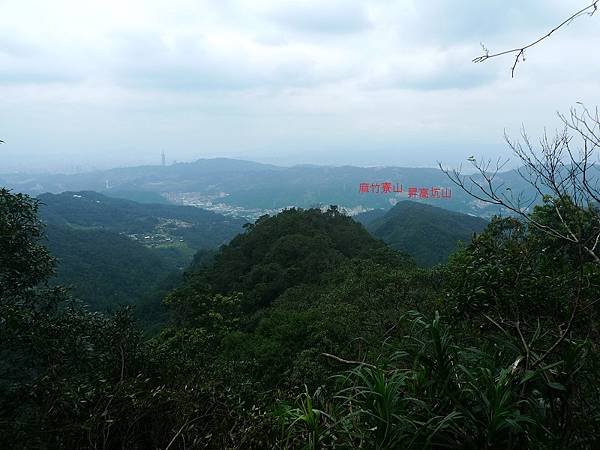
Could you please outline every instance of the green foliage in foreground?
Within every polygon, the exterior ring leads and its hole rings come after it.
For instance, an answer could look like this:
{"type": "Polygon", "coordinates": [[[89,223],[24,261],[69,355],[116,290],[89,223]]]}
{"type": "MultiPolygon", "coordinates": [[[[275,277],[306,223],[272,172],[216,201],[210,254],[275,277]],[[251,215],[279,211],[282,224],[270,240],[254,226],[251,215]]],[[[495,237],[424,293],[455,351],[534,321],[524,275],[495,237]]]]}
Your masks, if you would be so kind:
{"type": "MultiPolygon", "coordinates": [[[[597,318],[600,269],[581,252],[511,219],[497,219],[444,267],[433,270],[419,269],[408,259],[369,237],[364,228],[335,211],[291,210],[274,217],[264,217],[216,254],[199,254],[183,285],[165,297],[173,320],[152,339],[144,338],[126,309],[107,316],[88,312],[59,288],[46,286],[55,262],[38,241],[42,234],[33,199],[1,190],[0,199],[0,448],[206,448],[217,449],[312,448],[377,449],[400,448],[597,448],[600,425],[597,318]]],[[[591,211],[578,211],[565,199],[537,208],[536,219],[548,224],[557,208],[585,228],[596,226],[591,211]]]]}
{"type": "Polygon", "coordinates": [[[450,332],[437,315],[432,319],[427,319],[418,313],[412,313],[405,319],[410,332],[398,350],[396,345],[376,365],[358,364],[356,368],[338,377],[339,385],[337,393],[327,396],[307,393],[297,399],[298,409],[286,408],[281,418],[287,427],[288,439],[300,447],[305,442],[308,448],[492,448],[512,449],[533,448],[598,448],[598,410],[578,394],[597,394],[593,386],[584,387],[579,383],[590,383],[597,375],[597,364],[590,355],[591,345],[583,340],[566,344],[564,357],[552,363],[540,364],[534,368],[525,368],[519,349],[509,340],[477,348],[466,346],[456,334],[450,332]],[[304,419],[308,407],[314,411],[315,418],[310,424],[304,419]]]}

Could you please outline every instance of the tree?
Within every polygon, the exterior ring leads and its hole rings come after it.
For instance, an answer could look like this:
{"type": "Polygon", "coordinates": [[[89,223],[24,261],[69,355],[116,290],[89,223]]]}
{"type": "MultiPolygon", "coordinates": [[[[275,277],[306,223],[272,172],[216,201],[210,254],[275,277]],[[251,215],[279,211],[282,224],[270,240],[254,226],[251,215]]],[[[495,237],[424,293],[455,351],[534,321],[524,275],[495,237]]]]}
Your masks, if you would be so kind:
{"type": "Polygon", "coordinates": [[[9,190],[2,188],[0,192],[0,298],[4,298],[10,294],[34,287],[51,276],[54,270],[55,261],[46,249],[39,242],[42,235],[42,227],[37,215],[39,203],[35,200],[23,194],[11,194],[9,190]]]}
{"type": "Polygon", "coordinates": [[[474,198],[500,207],[524,220],[528,224],[553,237],[562,240],[565,244],[577,246],[596,263],[600,263],[600,171],[596,164],[600,157],[600,118],[598,109],[591,111],[581,104],[579,108],[572,108],[569,116],[559,115],[565,128],[553,137],[543,134],[537,148],[523,129],[521,140],[513,140],[504,135],[508,145],[521,164],[517,172],[526,183],[533,188],[534,195],[529,197],[520,192],[516,192],[499,179],[499,174],[507,162],[469,159],[476,171],[475,175],[464,176],[459,168],[451,170],[440,167],[453,182],[474,198]],[[553,207],[557,221],[550,223],[541,223],[531,214],[533,205],[543,200],[553,207]],[[567,198],[572,205],[571,214],[576,210],[585,211],[592,216],[592,221],[584,226],[578,214],[565,215],[564,204],[567,198]]]}
{"type": "Polygon", "coordinates": [[[141,333],[133,326],[130,311],[123,310],[110,317],[88,312],[61,287],[47,287],[47,280],[54,272],[55,260],[41,243],[43,228],[37,216],[39,202],[24,194],[15,194],[0,188],[0,343],[0,448],[75,448],[92,447],[115,448],[114,441],[128,442],[127,430],[151,410],[153,399],[151,389],[139,374],[145,363],[141,343],[141,333]]]}

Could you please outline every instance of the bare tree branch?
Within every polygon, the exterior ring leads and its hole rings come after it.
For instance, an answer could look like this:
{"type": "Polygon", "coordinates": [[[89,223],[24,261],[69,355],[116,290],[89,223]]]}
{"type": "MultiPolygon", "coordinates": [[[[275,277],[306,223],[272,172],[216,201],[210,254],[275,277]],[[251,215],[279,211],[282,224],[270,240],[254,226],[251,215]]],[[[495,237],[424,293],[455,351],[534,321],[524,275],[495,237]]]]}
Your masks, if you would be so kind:
{"type": "Polygon", "coordinates": [[[505,132],[505,138],[509,147],[523,165],[515,172],[533,188],[534,195],[527,199],[523,193],[516,194],[510,187],[505,187],[503,182],[498,181],[500,170],[506,165],[499,160],[494,164],[490,161],[477,161],[473,156],[469,159],[476,171],[474,175],[467,176],[461,175],[461,169],[448,170],[439,164],[440,169],[448,176],[451,181],[471,196],[479,201],[500,207],[512,214],[518,216],[528,224],[553,237],[579,247],[596,263],[600,265],[600,214],[597,210],[600,206],[600,172],[592,159],[600,154],[600,123],[598,110],[592,112],[583,105],[579,108],[572,108],[569,117],[559,114],[564,126],[563,130],[559,132],[551,139],[545,131],[539,142],[539,148],[534,145],[525,131],[522,131],[520,140],[511,140],[505,132]],[[539,222],[531,213],[531,208],[541,199],[552,204],[559,225],[551,225],[539,222]],[[581,219],[577,211],[587,211],[592,213],[592,229],[582,230],[581,219]],[[576,211],[564,210],[568,198],[576,211]],[[574,148],[576,142],[581,144],[579,149],[574,148]]]}
{"type": "MultiPolygon", "coordinates": [[[[559,333],[559,336],[549,349],[532,364],[530,368],[535,368],[562,343],[570,331],[575,318],[577,314],[580,302],[581,284],[583,275],[581,272],[578,278],[577,291],[574,299],[570,317],[568,322],[566,328],[559,333]]],[[[582,270],[580,267],[580,273],[582,270]]]]}
{"type": "Polygon", "coordinates": [[[376,368],[376,366],[362,361],[347,360],[331,354],[327,353],[321,353],[322,356],[332,359],[341,363],[348,364],[356,365],[360,365],[374,369],[376,368]]]}
{"type": "Polygon", "coordinates": [[[520,61],[525,61],[525,51],[538,44],[548,38],[561,28],[569,24],[579,17],[585,15],[593,16],[598,9],[598,4],[600,0],[594,0],[592,3],[573,14],[557,26],[552,29],[547,33],[529,44],[522,47],[491,54],[487,48],[482,44],[484,54],[473,59],[474,64],[486,61],[489,59],[510,54],[516,54],[514,62],[511,69],[511,77],[514,77],[516,67],[520,61]]]}

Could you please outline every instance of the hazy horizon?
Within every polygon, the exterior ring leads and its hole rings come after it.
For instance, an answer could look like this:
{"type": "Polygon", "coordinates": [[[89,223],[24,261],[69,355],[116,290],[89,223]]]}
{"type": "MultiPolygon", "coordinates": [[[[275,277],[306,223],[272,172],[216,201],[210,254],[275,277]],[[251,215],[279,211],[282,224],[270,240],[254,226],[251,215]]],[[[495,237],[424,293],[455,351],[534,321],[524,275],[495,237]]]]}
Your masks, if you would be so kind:
{"type": "Polygon", "coordinates": [[[597,17],[582,17],[527,53],[527,61],[518,65],[515,78],[510,77],[511,56],[473,65],[471,60],[482,53],[481,42],[493,52],[526,44],[546,33],[580,6],[582,2],[545,1],[433,2],[371,0],[367,1],[201,1],[177,0],[166,4],[156,1],[57,1],[11,0],[3,3],[0,38],[0,92],[4,106],[0,111],[0,156],[0,172],[69,172],[160,163],[162,150],[166,152],[167,162],[226,157],[287,166],[299,164],[377,166],[435,167],[438,161],[454,167],[470,156],[492,158],[509,156],[503,137],[505,129],[516,137],[523,124],[534,138],[560,124],[556,116],[581,100],[592,107],[600,102],[600,87],[597,81],[600,62],[588,54],[600,45],[597,17]]]}
{"type": "MultiPolygon", "coordinates": [[[[217,156],[210,158],[199,158],[187,161],[171,161],[167,160],[165,166],[170,166],[184,164],[194,164],[203,161],[219,160],[240,161],[274,166],[282,168],[305,167],[327,167],[336,168],[345,167],[368,168],[399,168],[422,169],[440,169],[437,163],[431,166],[419,165],[383,164],[328,164],[324,163],[320,164],[307,162],[291,163],[285,164],[240,158],[234,158],[223,156],[217,156]]],[[[50,169],[42,170],[11,170],[0,172],[0,175],[22,174],[31,175],[63,175],[80,174],[106,171],[116,169],[125,169],[139,167],[162,167],[161,156],[160,154],[157,162],[148,164],[127,164],[102,167],[100,166],[92,166],[88,167],[79,165],[74,165],[65,170],[54,170],[50,169]]],[[[475,169],[469,166],[462,166],[462,173],[467,174],[474,173],[475,169]]],[[[506,172],[518,167],[509,163],[500,172],[506,172]]]]}

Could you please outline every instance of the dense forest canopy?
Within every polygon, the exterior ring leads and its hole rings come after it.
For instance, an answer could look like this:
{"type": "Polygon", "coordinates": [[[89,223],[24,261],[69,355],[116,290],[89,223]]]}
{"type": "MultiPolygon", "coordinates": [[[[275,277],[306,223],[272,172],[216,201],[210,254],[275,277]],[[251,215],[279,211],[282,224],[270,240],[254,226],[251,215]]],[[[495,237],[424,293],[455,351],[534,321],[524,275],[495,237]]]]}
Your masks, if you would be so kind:
{"type": "MultiPolygon", "coordinates": [[[[229,218],[196,208],[173,205],[166,207],[123,200],[116,200],[94,192],[67,192],[59,195],[45,194],[38,197],[41,203],[41,216],[46,225],[45,232],[49,249],[58,262],[56,272],[50,283],[71,288],[74,295],[96,311],[109,311],[124,305],[137,305],[136,314],[144,320],[151,310],[164,316],[165,309],[161,305],[161,297],[175,286],[197,249],[196,261],[207,252],[213,251],[236,231],[242,230],[242,220],[229,218]]],[[[361,222],[373,236],[380,238],[393,248],[408,253],[418,264],[428,266],[444,262],[460,243],[467,244],[475,232],[484,229],[486,222],[482,219],[411,201],[402,201],[389,211],[375,210],[352,217],[361,222]]],[[[270,260],[271,267],[251,260],[245,263],[246,268],[252,267],[252,274],[239,273],[239,279],[231,281],[234,285],[249,277],[253,280],[270,272],[278,272],[280,265],[300,259],[314,251],[311,247],[325,248],[323,238],[299,225],[293,236],[285,235],[276,246],[286,248],[287,255],[270,260]],[[286,241],[295,241],[296,251],[287,250],[286,241]]],[[[337,260],[336,256],[323,254],[313,261],[315,265],[325,264],[328,259],[335,265],[337,260]]],[[[236,258],[236,248],[241,245],[237,238],[225,251],[236,258]]],[[[213,272],[213,279],[221,273],[220,257],[213,272]]],[[[338,235],[332,234],[339,241],[348,222],[344,226],[338,225],[338,235]]],[[[292,270],[309,277],[297,267],[286,269],[290,279],[292,270]]],[[[271,279],[274,290],[277,282],[271,279]]],[[[344,247],[338,242],[336,248],[344,247]]],[[[237,254],[248,254],[247,250],[237,254]]]]}
{"type": "MultiPolygon", "coordinates": [[[[0,334],[3,343],[0,367],[1,440],[11,448],[301,448],[594,448],[598,443],[597,295],[600,290],[600,269],[590,256],[514,218],[496,218],[470,243],[455,253],[447,264],[427,270],[370,236],[362,226],[332,207],[328,211],[291,209],[272,217],[262,217],[216,253],[200,252],[180,285],[164,298],[172,318],[157,334],[146,338],[126,308],[108,315],[90,312],[60,288],[47,286],[56,263],[40,241],[44,231],[37,215],[38,202],[24,195],[1,190],[0,334]]],[[[566,198],[537,208],[533,217],[538,223],[555,224],[566,216],[594,231],[597,209],[579,209],[566,198]]]]}

